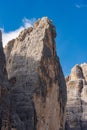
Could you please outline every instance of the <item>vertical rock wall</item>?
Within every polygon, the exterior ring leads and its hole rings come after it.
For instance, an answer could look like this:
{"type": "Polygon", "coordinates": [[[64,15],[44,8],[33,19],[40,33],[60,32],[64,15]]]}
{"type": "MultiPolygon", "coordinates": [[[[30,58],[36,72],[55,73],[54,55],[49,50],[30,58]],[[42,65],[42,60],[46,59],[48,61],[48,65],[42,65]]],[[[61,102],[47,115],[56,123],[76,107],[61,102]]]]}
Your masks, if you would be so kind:
{"type": "Polygon", "coordinates": [[[9,90],[9,84],[7,78],[6,65],[5,60],[5,56],[3,51],[2,42],[2,35],[0,30],[0,130],[2,130],[6,129],[6,130],[10,129],[10,112],[9,114],[10,106],[9,93],[8,88],[9,90]]]}
{"type": "Polygon", "coordinates": [[[55,44],[55,40],[54,40],[56,36],[55,28],[52,23],[48,18],[44,17],[36,22],[33,27],[23,30],[20,34],[18,38],[9,42],[5,49],[6,61],[8,75],[9,81],[11,85],[11,116],[11,130],[60,130],[64,130],[64,125],[66,98],[66,86],[63,73],[61,67],[59,60],[59,59],[56,54],[55,44]]]}

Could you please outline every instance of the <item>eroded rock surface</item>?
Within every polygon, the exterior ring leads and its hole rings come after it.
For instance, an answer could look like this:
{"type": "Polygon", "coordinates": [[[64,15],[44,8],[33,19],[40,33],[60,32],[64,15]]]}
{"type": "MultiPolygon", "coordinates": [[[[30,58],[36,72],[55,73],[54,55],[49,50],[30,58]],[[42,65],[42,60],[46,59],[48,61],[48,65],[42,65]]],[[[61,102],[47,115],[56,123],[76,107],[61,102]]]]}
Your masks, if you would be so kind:
{"type": "Polygon", "coordinates": [[[33,27],[23,30],[20,34],[18,38],[13,40],[9,42],[5,48],[6,59],[7,61],[7,67],[8,77],[11,85],[12,103],[12,107],[13,115],[11,120],[13,121],[12,124],[12,129],[19,130],[64,130],[64,125],[66,98],[66,86],[63,74],[59,60],[59,59],[56,54],[55,45],[55,40],[54,40],[56,36],[55,28],[52,23],[48,18],[44,17],[36,22],[33,27]]]}
{"type": "Polygon", "coordinates": [[[74,66],[71,71],[70,77],[69,75],[66,79],[67,87],[67,100],[66,115],[67,116],[66,121],[66,128],[67,126],[66,130],[87,130],[87,63],[85,63],[83,64],[74,66]]]}
{"type": "Polygon", "coordinates": [[[10,129],[10,100],[9,89],[8,91],[9,88],[9,84],[7,78],[6,66],[5,57],[3,50],[2,43],[2,35],[0,30],[0,130],[2,130],[7,129],[5,130],[10,129]]]}

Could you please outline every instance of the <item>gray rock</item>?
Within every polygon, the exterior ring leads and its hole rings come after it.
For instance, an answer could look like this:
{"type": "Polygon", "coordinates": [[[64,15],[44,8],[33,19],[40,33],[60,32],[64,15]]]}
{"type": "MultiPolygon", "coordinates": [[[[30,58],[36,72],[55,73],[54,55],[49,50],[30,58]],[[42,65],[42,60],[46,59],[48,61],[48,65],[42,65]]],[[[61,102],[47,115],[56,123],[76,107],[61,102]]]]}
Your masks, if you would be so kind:
{"type": "Polygon", "coordinates": [[[33,28],[28,28],[24,30],[20,33],[18,38],[9,42],[5,48],[6,61],[6,65],[8,74],[9,81],[11,85],[11,109],[13,114],[11,114],[11,121],[12,129],[19,130],[64,130],[64,120],[66,100],[66,85],[61,67],[59,60],[59,59],[56,54],[55,44],[55,40],[54,39],[56,36],[55,28],[50,20],[49,20],[46,16],[35,23],[33,28]]]}
{"type": "Polygon", "coordinates": [[[77,65],[74,67],[73,68],[71,72],[70,76],[67,76],[70,78],[66,78],[67,88],[67,99],[66,114],[66,130],[87,130],[87,76],[86,78],[87,72],[87,64],[85,63],[86,64],[77,65]]]}
{"type": "Polygon", "coordinates": [[[3,130],[5,128],[6,129],[10,129],[10,101],[9,88],[9,84],[7,78],[6,66],[5,57],[3,50],[2,43],[2,35],[0,30],[0,130],[3,130]]]}

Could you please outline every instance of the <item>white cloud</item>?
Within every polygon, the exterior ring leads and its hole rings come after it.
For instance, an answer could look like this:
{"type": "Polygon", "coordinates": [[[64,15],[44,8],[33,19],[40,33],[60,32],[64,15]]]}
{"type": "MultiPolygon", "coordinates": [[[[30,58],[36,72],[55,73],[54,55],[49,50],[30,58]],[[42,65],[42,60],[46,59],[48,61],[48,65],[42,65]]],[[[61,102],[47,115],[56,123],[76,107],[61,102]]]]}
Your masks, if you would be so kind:
{"type": "Polygon", "coordinates": [[[28,20],[30,19],[24,18],[22,21],[23,23],[24,24],[17,29],[9,32],[5,32],[4,28],[0,28],[1,31],[2,29],[2,34],[3,46],[4,46],[11,40],[16,38],[17,36],[18,38],[19,33],[25,28],[33,26],[33,23],[37,20],[35,18],[28,20]]]}
{"type": "Polygon", "coordinates": [[[78,3],[80,4],[75,4],[75,7],[79,9],[82,8],[87,8],[87,4],[85,3],[78,3]]]}
{"type": "Polygon", "coordinates": [[[36,18],[30,19],[30,20],[26,18],[25,18],[21,21],[23,21],[25,28],[30,27],[31,27],[36,20],[36,18]]]}
{"type": "Polygon", "coordinates": [[[7,32],[6,33],[3,29],[2,34],[3,46],[4,46],[11,40],[16,38],[16,36],[17,38],[19,34],[24,28],[25,27],[21,27],[13,31],[7,32]]]}
{"type": "Polygon", "coordinates": [[[77,8],[81,8],[81,5],[77,4],[75,4],[76,9],[77,8]]]}

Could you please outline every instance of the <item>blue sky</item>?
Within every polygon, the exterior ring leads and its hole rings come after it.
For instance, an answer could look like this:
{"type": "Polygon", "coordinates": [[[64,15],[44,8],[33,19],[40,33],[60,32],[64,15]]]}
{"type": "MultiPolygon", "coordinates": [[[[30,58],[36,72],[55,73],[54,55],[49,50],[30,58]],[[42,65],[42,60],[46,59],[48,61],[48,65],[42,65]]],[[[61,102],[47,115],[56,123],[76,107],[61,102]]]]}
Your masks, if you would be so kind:
{"type": "Polygon", "coordinates": [[[4,28],[4,31],[9,33],[9,31],[13,31],[25,26],[26,22],[25,21],[28,19],[32,21],[33,20],[40,18],[44,16],[48,16],[53,22],[56,27],[57,35],[56,41],[57,53],[60,58],[60,60],[63,70],[64,74],[67,75],[69,74],[72,67],[76,64],[87,62],[87,0],[36,0],[13,0],[15,1],[9,0],[0,0],[0,28],[4,28]],[[23,20],[24,20],[25,20],[24,23],[23,20]]]}

